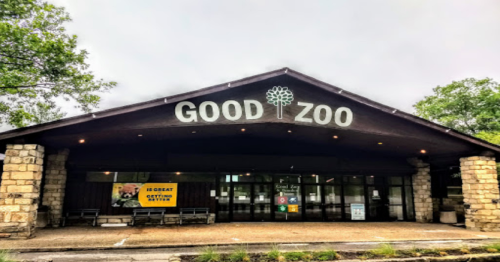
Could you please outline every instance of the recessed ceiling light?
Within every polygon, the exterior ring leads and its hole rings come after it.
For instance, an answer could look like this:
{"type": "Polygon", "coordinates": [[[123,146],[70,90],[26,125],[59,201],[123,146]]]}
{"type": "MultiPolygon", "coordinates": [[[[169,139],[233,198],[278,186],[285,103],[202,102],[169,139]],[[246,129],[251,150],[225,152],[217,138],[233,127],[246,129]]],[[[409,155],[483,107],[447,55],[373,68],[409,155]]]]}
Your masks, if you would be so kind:
{"type": "Polygon", "coordinates": [[[176,175],[180,175],[182,173],[180,172],[176,172],[176,175]]]}
{"type": "Polygon", "coordinates": [[[110,173],[111,172],[108,171],[104,172],[105,175],[109,175],[110,173]]]}
{"type": "Polygon", "coordinates": [[[82,144],[85,143],[85,139],[80,139],[79,142],[80,143],[82,144]]]}
{"type": "Polygon", "coordinates": [[[288,133],[292,133],[292,130],[288,130],[288,133]]]}
{"type": "Polygon", "coordinates": [[[335,135],[334,137],[333,135],[333,139],[338,139],[338,136],[335,135]]]}
{"type": "Polygon", "coordinates": [[[250,173],[246,173],[246,176],[250,176],[250,173]]]}
{"type": "Polygon", "coordinates": [[[243,128],[242,130],[241,128],[241,132],[245,132],[247,130],[243,128]]]}
{"type": "Polygon", "coordinates": [[[192,131],[193,134],[197,133],[195,132],[197,131],[192,131]]]}
{"type": "Polygon", "coordinates": [[[138,137],[142,137],[143,135],[142,134],[138,134],[138,137]]]}
{"type": "Polygon", "coordinates": [[[315,177],[316,175],[317,174],[312,174],[312,177],[315,177]]]}
{"type": "Polygon", "coordinates": [[[383,143],[382,142],[378,142],[378,145],[382,145],[383,143]]]}
{"type": "Polygon", "coordinates": [[[422,149],[420,152],[420,153],[425,154],[426,152],[426,150],[422,149]]]}

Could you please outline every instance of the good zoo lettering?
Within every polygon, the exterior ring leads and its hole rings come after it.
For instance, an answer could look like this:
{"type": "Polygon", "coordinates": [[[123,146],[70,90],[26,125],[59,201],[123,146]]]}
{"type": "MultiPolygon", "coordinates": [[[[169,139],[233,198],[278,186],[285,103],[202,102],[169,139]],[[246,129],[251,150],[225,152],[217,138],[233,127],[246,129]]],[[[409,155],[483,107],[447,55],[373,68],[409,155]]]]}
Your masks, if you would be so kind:
{"type": "MultiPolygon", "coordinates": [[[[237,121],[243,118],[247,120],[251,120],[260,119],[264,113],[264,108],[261,102],[257,100],[243,100],[243,105],[239,102],[235,100],[227,100],[220,106],[216,103],[212,101],[207,101],[203,102],[197,107],[194,103],[187,101],[183,101],[178,103],[175,108],[175,114],[178,120],[185,123],[194,122],[198,122],[200,119],[207,122],[216,122],[221,116],[230,121],[237,121]],[[208,112],[211,112],[210,116],[208,112]]],[[[294,105],[301,107],[302,109],[294,118],[295,122],[314,123],[321,125],[327,125],[333,120],[335,124],[341,127],[346,127],[350,126],[353,120],[353,114],[350,108],[344,107],[340,107],[333,110],[329,105],[315,105],[312,103],[302,102],[298,102],[294,105]]],[[[277,106],[284,106],[279,101],[277,106]]],[[[278,112],[278,119],[281,119],[279,110],[278,112]]]]}

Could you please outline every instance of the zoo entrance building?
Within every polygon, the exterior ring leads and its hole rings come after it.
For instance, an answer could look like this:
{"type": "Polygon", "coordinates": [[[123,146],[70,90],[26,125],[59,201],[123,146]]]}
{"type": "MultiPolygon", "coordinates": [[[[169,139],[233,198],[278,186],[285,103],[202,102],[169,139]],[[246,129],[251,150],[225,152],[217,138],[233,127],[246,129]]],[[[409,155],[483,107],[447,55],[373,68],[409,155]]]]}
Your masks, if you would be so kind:
{"type": "Polygon", "coordinates": [[[361,221],[398,221],[439,222],[439,211],[448,208],[454,209],[469,230],[500,231],[500,200],[495,160],[500,154],[498,146],[378,103],[287,68],[278,70],[182,94],[0,133],[0,146],[5,153],[0,191],[0,236],[6,238],[30,237],[34,235],[37,223],[46,218],[47,226],[58,227],[67,210],[99,209],[98,223],[130,223],[132,210],[141,203],[139,188],[146,185],[175,185],[165,216],[166,223],[178,223],[179,208],[209,208],[210,222],[261,221],[285,222],[290,221],[361,221]]]}

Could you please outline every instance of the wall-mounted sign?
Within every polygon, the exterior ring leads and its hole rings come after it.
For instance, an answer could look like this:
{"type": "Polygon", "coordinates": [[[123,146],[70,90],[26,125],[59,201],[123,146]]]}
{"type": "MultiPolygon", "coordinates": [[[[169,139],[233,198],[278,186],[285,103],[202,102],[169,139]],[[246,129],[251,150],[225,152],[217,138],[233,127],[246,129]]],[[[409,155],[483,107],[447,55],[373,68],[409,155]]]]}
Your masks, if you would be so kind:
{"type": "MultiPolygon", "coordinates": [[[[175,109],[176,118],[181,122],[186,123],[203,121],[211,123],[223,118],[230,121],[251,120],[256,120],[262,118],[264,114],[264,109],[263,102],[258,99],[244,99],[243,101],[231,100],[227,100],[220,105],[212,101],[205,101],[197,105],[189,101],[183,101],[176,104],[175,109]]],[[[344,107],[339,107],[334,110],[331,106],[322,104],[318,105],[311,103],[299,101],[292,103],[295,99],[291,90],[286,87],[275,86],[269,90],[263,97],[267,103],[272,104],[276,106],[276,119],[283,119],[283,106],[289,106],[298,107],[298,110],[292,110],[295,114],[293,118],[295,122],[314,123],[321,125],[326,125],[332,122],[338,126],[342,127],[346,127],[350,126],[353,120],[353,114],[350,108],[344,107]]]]}
{"type": "Polygon", "coordinates": [[[114,183],[112,193],[112,206],[115,207],[133,208],[146,207],[175,207],[177,204],[177,183],[114,183]]]}
{"type": "Polygon", "coordinates": [[[363,204],[351,204],[351,220],[365,220],[365,205],[363,204]]]}
{"type": "Polygon", "coordinates": [[[289,213],[293,213],[300,212],[298,211],[299,209],[298,205],[288,205],[288,211],[289,213]]]}
{"type": "Polygon", "coordinates": [[[139,192],[139,201],[142,207],[177,207],[177,183],[148,183],[143,186],[139,192]]]}

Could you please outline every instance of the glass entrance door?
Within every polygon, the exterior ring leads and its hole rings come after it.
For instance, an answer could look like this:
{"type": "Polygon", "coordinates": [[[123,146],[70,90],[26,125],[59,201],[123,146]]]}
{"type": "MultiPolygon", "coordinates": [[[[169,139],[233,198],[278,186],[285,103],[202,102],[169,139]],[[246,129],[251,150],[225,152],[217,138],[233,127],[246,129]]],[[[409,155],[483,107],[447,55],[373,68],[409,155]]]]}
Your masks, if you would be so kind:
{"type": "Polygon", "coordinates": [[[233,184],[232,221],[271,221],[271,184],[259,184],[233,184]]]}
{"type": "Polygon", "coordinates": [[[305,207],[305,217],[307,221],[323,221],[323,214],[322,191],[322,186],[318,184],[316,185],[304,185],[305,207]]]}
{"type": "Polygon", "coordinates": [[[253,204],[254,212],[252,221],[271,221],[271,207],[272,193],[270,184],[253,184],[253,191],[254,193],[252,206],[253,204]]]}
{"type": "Polygon", "coordinates": [[[232,221],[251,221],[253,216],[253,212],[252,208],[253,204],[252,191],[252,184],[233,184],[232,205],[232,221]]]}
{"type": "Polygon", "coordinates": [[[369,211],[369,219],[373,221],[387,221],[404,220],[405,214],[403,200],[403,177],[399,176],[389,176],[385,177],[377,176],[367,177],[367,187],[369,211]]]}

